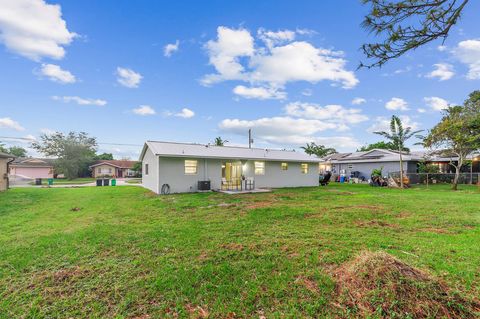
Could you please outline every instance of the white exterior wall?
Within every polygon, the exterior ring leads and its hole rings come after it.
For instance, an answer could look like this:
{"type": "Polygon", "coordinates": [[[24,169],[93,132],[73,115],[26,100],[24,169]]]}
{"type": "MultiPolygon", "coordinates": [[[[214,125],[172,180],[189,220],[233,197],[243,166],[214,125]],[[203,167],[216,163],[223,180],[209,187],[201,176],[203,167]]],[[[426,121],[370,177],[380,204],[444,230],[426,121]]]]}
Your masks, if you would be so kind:
{"type": "MultiPolygon", "coordinates": [[[[231,160],[195,158],[183,158],[159,157],[155,160],[152,152],[148,149],[142,162],[145,168],[145,163],[149,163],[149,176],[143,175],[143,186],[159,194],[163,184],[169,184],[171,193],[197,192],[198,181],[206,180],[210,180],[211,184],[211,189],[216,190],[221,189],[222,169],[222,162],[233,161],[231,160]],[[185,160],[198,160],[197,174],[185,174],[185,160]]],[[[281,170],[281,162],[273,161],[265,161],[265,175],[254,175],[254,160],[248,161],[242,161],[242,165],[243,175],[247,177],[253,177],[257,188],[265,187],[270,188],[295,187],[308,186],[318,186],[318,163],[308,163],[309,169],[307,174],[301,174],[301,163],[297,162],[288,162],[288,170],[281,170]]]]}
{"type": "Polygon", "coordinates": [[[243,174],[247,177],[253,177],[255,181],[255,187],[260,188],[264,187],[269,188],[295,187],[310,186],[319,186],[319,173],[318,171],[319,163],[308,163],[308,174],[302,174],[301,169],[301,163],[297,162],[288,162],[288,170],[281,170],[281,162],[273,161],[265,161],[265,175],[254,175],[254,159],[246,163],[243,167],[243,174]]]}
{"type": "Polygon", "coordinates": [[[157,156],[153,154],[153,152],[149,149],[147,149],[144,156],[142,163],[142,183],[143,187],[149,189],[158,194],[160,191],[159,186],[158,173],[159,171],[158,166],[159,160],[157,156]],[[148,174],[145,174],[146,172],[145,168],[147,163],[149,165],[148,174]]]}

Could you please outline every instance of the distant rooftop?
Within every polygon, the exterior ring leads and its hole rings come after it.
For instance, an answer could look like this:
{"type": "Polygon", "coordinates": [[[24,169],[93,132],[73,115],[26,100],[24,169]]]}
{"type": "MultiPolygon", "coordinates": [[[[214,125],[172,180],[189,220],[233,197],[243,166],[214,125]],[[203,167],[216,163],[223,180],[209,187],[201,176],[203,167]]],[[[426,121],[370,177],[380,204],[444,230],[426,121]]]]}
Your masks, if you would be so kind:
{"type": "Polygon", "coordinates": [[[321,162],[320,158],[300,152],[283,150],[256,148],[251,148],[231,146],[218,146],[207,144],[184,143],[155,141],[147,141],[140,156],[141,161],[147,148],[147,147],[156,155],[166,157],[182,157],[205,158],[234,159],[244,159],[261,160],[282,161],[305,162],[321,162]]]}

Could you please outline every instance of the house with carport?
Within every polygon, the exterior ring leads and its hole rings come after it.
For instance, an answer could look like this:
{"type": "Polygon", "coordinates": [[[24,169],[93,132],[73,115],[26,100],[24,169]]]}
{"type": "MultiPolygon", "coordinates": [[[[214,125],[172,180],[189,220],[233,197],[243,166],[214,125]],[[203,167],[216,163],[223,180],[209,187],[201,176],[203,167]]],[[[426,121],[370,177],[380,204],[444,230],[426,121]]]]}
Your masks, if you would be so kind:
{"type": "Polygon", "coordinates": [[[302,152],[256,148],[221,146],[187,143],[147,141],[144,145],[139,159],[142,163],[142,185],[156,193],[160,194],[168,185],[168,190],[173,193],[194,192],[207,189],[216,190],[241,190],[247,188],[254,189],[311,186],[318,186],[319,182],[318,167],[321,160],[317,157],[308,155],[302,152]]]}

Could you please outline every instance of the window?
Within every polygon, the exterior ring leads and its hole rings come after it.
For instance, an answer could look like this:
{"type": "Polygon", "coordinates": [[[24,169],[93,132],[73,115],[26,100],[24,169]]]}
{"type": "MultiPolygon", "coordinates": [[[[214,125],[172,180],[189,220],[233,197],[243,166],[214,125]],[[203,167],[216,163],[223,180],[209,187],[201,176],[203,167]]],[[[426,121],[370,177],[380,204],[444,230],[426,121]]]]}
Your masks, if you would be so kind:
{"type": "Polygon", "coordinates": [[[301,170],[302,174],[307,174],[308,172],[308,164],[304,163],[302,163],[301,166],[301,170]]]}
{"type": "Polygon", "coordinates": [[[265,163],[263,162],[259,162],[255,161],[254,164],[254,171],[255,175],[264,175],[265,173],[265,163]]]}
{"type": "Polygon", "coordinates": [[[145,168],[144,171],[145,175],[148,175],[149,173],[149,164],[145,164],[145,168]]]}
{"type": "Polygon", "coordinates": [[[111,172],[112,174],[112,169],[110,167],[108,170],[109,175],[111,172]]]}
{"type": "Polygon", "coordinates": [[[101,174],[101,171],[102,173],[100,166],[97,170],[97,173],[100,174],[101,174]]]}
{"type": "Polygon", "coordinates": [[[348,164],[347,168],[349,169],[353,169],[354,165],[352,164],[348,164]]]}
{"type": "Polygon", "coordinates": [[[288,163],[281,163],[281,169],[284,170],[288,170],[288,163]]]}
{"type": "Polygon", "coordinates": [[[192,175],[197,174],[197,170],[198,162],[197,160],[185,160],[185,167],[184,165],[185,170],[185,174],[192,175]]]}

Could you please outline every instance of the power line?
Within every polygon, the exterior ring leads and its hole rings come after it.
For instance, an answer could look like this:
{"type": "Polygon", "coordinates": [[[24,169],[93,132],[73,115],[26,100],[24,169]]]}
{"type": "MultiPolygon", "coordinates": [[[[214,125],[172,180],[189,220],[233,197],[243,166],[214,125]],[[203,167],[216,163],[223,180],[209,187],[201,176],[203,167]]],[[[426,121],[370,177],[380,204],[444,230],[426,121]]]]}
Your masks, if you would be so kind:
{"type": "MultiPolygon", "coordinates": [[[[137,144],[119,143],[113,143],[101,142],[97,142],[97,144],[102,145],[122,146],[136,146],[140,147],[144,145],[142,144],[137,144]]],[[[32,142],[35,141],[34,139],[26,137],[16,137],[0,136],[0,139],[19,140],[32,142]]]]}

